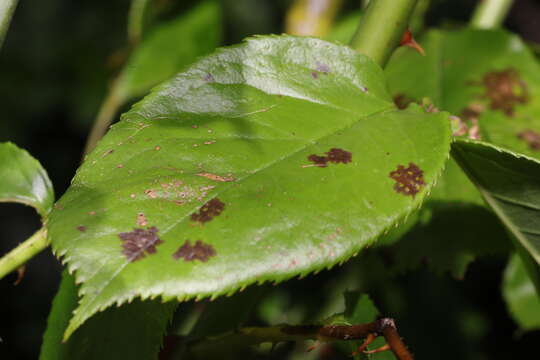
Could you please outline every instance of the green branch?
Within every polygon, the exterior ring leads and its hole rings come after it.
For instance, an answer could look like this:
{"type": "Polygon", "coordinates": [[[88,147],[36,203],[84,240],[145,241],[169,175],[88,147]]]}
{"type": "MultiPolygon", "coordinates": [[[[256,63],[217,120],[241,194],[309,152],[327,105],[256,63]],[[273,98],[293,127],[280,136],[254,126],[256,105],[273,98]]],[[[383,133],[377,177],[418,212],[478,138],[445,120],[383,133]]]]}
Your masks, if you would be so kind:
{"type": "Polygon", "coordinates": [[[476,28],[487,29],[497,28],[503,23],[514,0],[480,0],[471,20],[471,26],[476,28]]]}
{"type": "Polygon", "coordinates": [[[410,18],[416,6],[417,0],[371,0],[350,43],[351,46],[361,53],[366,55],[383,67],[389,59],[395,48],[399,46],[403,34],[407,28],[410,18]]]}
{"type": "Polygon", "coordinates": [[[0,0],[0,48],[2,45],[4,40],[11,21],[12,16],[14,12],[18,2],[18,0],[0,0]]]}
{"type": "Polygon", "coordinates": [[[14,249],[0,259],[0,279],[23,265],[30,259],[49,245],[49,241],[47,237],[47,232],[44,226],[36,232],[28,239],[19,245],[14,249]]]}

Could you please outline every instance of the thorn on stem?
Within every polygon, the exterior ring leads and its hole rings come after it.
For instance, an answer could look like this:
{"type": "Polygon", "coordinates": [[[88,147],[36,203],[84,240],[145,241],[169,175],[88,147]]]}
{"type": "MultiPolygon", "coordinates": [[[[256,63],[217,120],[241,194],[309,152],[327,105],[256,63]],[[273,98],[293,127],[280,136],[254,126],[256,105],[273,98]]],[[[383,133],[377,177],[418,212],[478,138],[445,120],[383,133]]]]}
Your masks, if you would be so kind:
{"type": "Polygon", "coordinates": [[[407,29],[404,33],[401,40],[400,45],[403,46],[407,46],[412,48],[422,55],[423,56],[425,56],[425,52],[423,48],[418,44],[414,38],[410,29],[407,29]]]}

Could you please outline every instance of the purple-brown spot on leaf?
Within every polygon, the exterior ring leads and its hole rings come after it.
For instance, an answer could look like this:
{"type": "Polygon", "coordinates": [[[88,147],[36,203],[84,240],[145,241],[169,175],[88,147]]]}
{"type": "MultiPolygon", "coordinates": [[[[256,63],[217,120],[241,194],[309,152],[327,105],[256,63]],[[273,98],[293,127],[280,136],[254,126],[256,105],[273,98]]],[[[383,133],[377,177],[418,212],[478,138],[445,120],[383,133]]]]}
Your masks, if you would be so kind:
{"type": "Polygon", "coordinates": [[[312,71],[311,74],[312,78],[317,79],[318,77],[318,73],[316,71],[312,71]]]}
{"type": "Polygon", "coordinates": [[[82,225],[80,225],[76,227],[77,230],[81,232],[85,232],[86,231],[86,227],[82,225]]]}
{"type": "Polygon", "coordinates": [[[209,258],[216,255],[214,248],[209,244],[204,244],[201,240],[197,240],[194,245],[191,245],[190,241],[186,239],[185,243],[171,256],[176,260],[183,258],[187,262],[192,261],[199,260],[203,262],[207,262],[209,258]]]}
{"type": "Polygon", "coordinates": [[[333,148],[328,152],[326,152],[327,158],[329,162],[336,163],[344,163],[342,164],[350,163],[352,160],[352,153],[338,148],[333,148]]]}
{"type": "Polygon", "coordinates": [[[117,234],[122,241],[123,253],[129,262],[133,262],[142,259],[148,254],[153,254],[157,251],[156,246],[163,242],[158,236],[157,234],[159,230],[155,227],[151,227],[147,229],[135,228],[132,232],[128,232],[117,234]]]}
{"type": "Polygon", "coordinates": [[[523,140],[528,144],[530,149],[535,150],[540,150],[540,133],[530,129],[527,129],[517,134],[518,138],[519,138],[523,140]]]}
{"type": "Polygon", "coordinates": [[[191,214],[191,219],[198,222],[203,223],[207,222],[211,220],[216,216],[220,215],[224,209],[225,204],[218,199],[219,198],[214,198],[209,201],[200,208],[199,212],[191,214]]]}
{"type": "Polygon", "coordinates": [[[203,80],[210,83],[211,82],[215,82],[215,80],[212,74],[208,73],[204,76],[203,80]]]}
{"type": "Polygon", "coordinates": [[[415,196],[425,184],[423,176],[423,171],[414,163],[410,162],[407,168],[403,165],[398,165],[397,169],[391,172],[390,172],[389,176],[397,182],[394,186],[394,190],[407,196],[415,196]]]}
{"type": "Polygon", "coordinates": [[[325,167],[327,166],[328,158],[324,156],[320,156],[313,154],[308,156],[308,160],[314,163],[314,165],[321,167],[325,167]]]}
{"type": "Polygon", "coordinates": [[[485,92],[484,97],[488,98],[490,102],[490,108],[494,110],[501,110],[508,116],[513,116],[514,112],[514,107],[518,104],[523,104],[528,102],[529,96],[526,83],[521,79],[517,70],[510,68],[505,70],[489,72],[483,76],[482,83],[485,88],[485,92]]]}

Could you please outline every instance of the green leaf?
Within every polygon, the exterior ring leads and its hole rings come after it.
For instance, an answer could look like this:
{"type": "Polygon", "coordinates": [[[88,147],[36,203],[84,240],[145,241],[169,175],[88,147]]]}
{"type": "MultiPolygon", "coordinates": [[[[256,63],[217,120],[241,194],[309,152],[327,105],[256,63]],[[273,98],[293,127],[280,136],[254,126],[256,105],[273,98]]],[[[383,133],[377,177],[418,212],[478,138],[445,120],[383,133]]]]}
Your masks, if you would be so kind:
{"type": "Polygon", "coordinates": [[[220,50],[158,88],[130,111],[109,132],[79,170],[70,188],[59,202],[65,209],[52,212],[50,231],[55,253],[62,256],[81,283],[81,302],[67,331],[67,337],[90,316],[114,303],[120,304],[135,298],[189,299],[228,294],[255,282],[279,281],[327,268],[348,259],[420,205],[440,172],[448,155],[450,132],[447,113],[427,113],[417,106],[403,112],[395,109],[388,94],[381,69],[368,58],[346,47],[310,38],[269,36],[250,39],[241,45],[220,50]],[[150,250],[141,259],[142,252],[126,251],[121,245],[136,247],[138,239],[150,250]],[[399,179],[397,172],[418,186],[400,188],[390,174],[399,179]],[[327,167],[314,166],[325,159],[327,167]]]}
{"type": "Polygon", "coordinates": [[[479,189],[484,199],[502,222],[523,247],[529,252],[539,265],[540,262],[540,162],[534,159],[508,151],[487,143],[459,140],[452,144],[452,155],[479,189]]]}
{"type": "Polygon", "coordinates": [[[31,206],[35,208],[42,218],[46,218],[51,209],[54,202],[54,191],[52,185],[46,172],[38,161],[32,157],[29,153],[13,144],[9,143],[0,143],[0,202],[16,202],[31,206]]]}
{"type": "Polygon", "coordinates": [[[136,49],[124,67],[117,81],[115,90],[120,98],[127,99],[143,95],[152,87],[168,79],[191,63],[199,56],[206,55],[216,48],[220,42],[221,30],[220,12],[219,5],[216,1],[211,0],[202,2],[187,13],[169,22],[157,26],[147,35],[136,49]]]}
{"type": "Polygon", "coordinates": [[[391,92],[394,96],[401,96],[401,100],[420,100],[425,97],[431,98],[436,106],[461,117],[471,129],[473,116],[478,118],[482,139],[502,147],[540,159],[540,96],[540,65],[534,56],[519,37],[502,30],[481,30],[466,29],[458,31],[430,31],[420,42],[427,52],[425,57],[401,48],[386,68],[391,92]]]}
{"type": "Polygon", "coordinates": [[[175,308],[175,303],[162,304],[158,301],[136,301],[118,308],[111,308],[89,320],[66,342],[62,342],[62,336],[69,322],[71,314],[77,305],[77,288],[74,277],[64,270],[59,290],[54,300],[48,321],[48,326],[45,333],[40,356],[40,360],[69,360],[73,359],[90,360],[101,360],[126,358],[133,359],[156,359],[162,342],[162,338],[175,308]]]}
{"type": "Polygon", "coordinates": [[[526,270],[519,256],[513,255],[507,267],[504,275],[503,290],[503,295],[512,316],[522,329],[527,330],[540,329],[540,299],[533,283],[530,279],[526,270]]]}

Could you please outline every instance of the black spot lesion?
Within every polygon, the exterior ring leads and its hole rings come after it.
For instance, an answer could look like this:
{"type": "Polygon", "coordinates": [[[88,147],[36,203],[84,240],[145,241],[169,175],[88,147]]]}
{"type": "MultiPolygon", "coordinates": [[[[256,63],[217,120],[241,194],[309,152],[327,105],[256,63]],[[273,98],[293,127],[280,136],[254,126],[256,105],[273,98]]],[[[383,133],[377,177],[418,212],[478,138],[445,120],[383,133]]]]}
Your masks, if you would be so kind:
{"type": "Polygon", "coordinates": [[[217,198],[213,198],[202,206],[199,211],[191,215],[191,219],[202,224],[207,222],[211,220],[222,213],[225,207],[225,204],[217,198]]]}
{"type": "Polygon", "coordinates": [[[308,156],[308,160],[312,162],[314,166],[323,167],[327,167],[329,163],[339,164],[340,163],[346,164],[352,162],[352,153],[348,151],[341,149],[337,148],[333,148],[324,154],[327,156],[322,156],[314,154],[308,156]]]}
{"type": "Polygon", "coordinates": [[[134,230],[130,232],[119,233],[118,235],[122,242],[122,252],[130,263],[142,259],[147,255],[153,254],[157,252],[156,246],[164,242],[156,234],[160,231],[155,227],[153,226],[146,229],[140,228],[134,228],[134,230]]]}
{"type": "Polygon", "coordinates": [[[407,168],[403,165],[398,165],[397,169],[389,173],[389,175],[392,179],[396,181],[394,188],[395,191],[404,195],[414,197],[426,184],[423,176],[424,172],[414,163],[410,162],[407,168]]]}
{"type": "Polygon", "coordinates": [[[178,260],[181,258],[187,262],[198,260],[202,262],[206,262],[212,257],[216,255],[216,252],[212,245],[207,244],[200,240],[197,240],[193,246],[190,241],[191,240],[186,240],[183,245],[179,247],[177,251],[172,255],[173,259],[178,260]]]}

